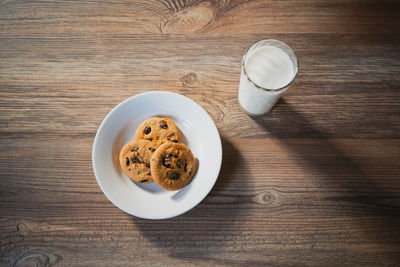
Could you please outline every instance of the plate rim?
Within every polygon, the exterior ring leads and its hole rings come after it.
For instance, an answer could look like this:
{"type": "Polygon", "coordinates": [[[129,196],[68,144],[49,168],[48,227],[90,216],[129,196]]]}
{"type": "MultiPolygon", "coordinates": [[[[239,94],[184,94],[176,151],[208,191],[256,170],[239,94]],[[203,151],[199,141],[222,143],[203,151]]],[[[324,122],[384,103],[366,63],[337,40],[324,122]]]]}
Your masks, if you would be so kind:
{"type": "Polygon", "coordinates": [[[222,142],[221,137],[217,128],[214,121],[207,111],[197,103],[188,97],[181,94],[167,91],[149,91],[145,92],[139,93],[125,99],[112,108],[104,118],[101,123],[97,130],[96,134],[93,140],[92,149],[92,166],[95,177],[98,185],[103,193],[112,204],[118,208],[132,216],[144,219],[153,220],[160,220],[173,218],[181,215],[189,211],[195,207],[206,198],[213,188],[219,176],[222,164],[223,155],[222,142]],[[104,127],[106,122],[113,113],[121,106],[125,103],[131,101],[132,99],[149,95],[171,95],[175,97],[183,98],[188,101],[193,105],[197,106],[211,122],[211,126],[216,135],[217,143],[220,157],[216,160],[218,160],[215,170],[215,177],[211,183],[209,189],[205,190],[203,194],[195,203],[187,208],[183,209],[178,212],[166,217],[154,216],[141,216],[133,213],[123,208],[116,204],[108,194],[104,191],[105,185],[101,181],[97,172],[96,174],[96,164],[95,160],[98,143],[98,139],[104,127]]]}

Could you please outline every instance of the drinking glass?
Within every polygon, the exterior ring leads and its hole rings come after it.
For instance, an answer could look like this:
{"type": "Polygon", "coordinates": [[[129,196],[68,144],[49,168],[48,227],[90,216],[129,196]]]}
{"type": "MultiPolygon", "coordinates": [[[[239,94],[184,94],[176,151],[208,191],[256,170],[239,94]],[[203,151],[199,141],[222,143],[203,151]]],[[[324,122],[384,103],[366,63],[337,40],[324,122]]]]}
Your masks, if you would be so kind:
{"type": "Polygon", "coordinates": [[[293,50],[288,45],[281,41],[272,39],[257,41],[246,51],[242,61],[242,66],[238,96],[239,102],[242,108],[250,115],[257,116],[262,115],[270,111],[282,95],[289,87],[293,82],[298,74],[299,66],[298,60],[293,50]]]}

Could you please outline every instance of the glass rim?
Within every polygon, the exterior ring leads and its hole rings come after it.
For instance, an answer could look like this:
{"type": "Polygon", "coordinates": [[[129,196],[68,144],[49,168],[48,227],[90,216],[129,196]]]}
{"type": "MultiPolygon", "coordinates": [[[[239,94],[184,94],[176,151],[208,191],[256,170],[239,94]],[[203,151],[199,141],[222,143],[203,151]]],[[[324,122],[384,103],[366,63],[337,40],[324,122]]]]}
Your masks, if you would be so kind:
{"type": "MultiPolygon", "coordinates": [[[[275,92],[283,90],[291,85],[297,77],[299,70],[300,67],[298,59],[294,52],[294,51],[289,45],[282,41],[274,39],[263,39],[257,41],[247,48],[247,49],[243,58],[242,63],[242,67],[244,74],[250,83],[251,83],[256,87],[262,90],[273,92],[275,92]],[[248,75],[246,69],[245,63],[250,49],[257,44],[264,41],[275,41],[283,44],[289,48],[292,52],[296,59],[297,66],[297,70],[290,82],[285,85],[282,87],[274,89],[266,88],[263,87],[258,85],[253,81],[251,79],[248,75]]],[[[284,52],[287,54],[285,51],[284,52]]]]}

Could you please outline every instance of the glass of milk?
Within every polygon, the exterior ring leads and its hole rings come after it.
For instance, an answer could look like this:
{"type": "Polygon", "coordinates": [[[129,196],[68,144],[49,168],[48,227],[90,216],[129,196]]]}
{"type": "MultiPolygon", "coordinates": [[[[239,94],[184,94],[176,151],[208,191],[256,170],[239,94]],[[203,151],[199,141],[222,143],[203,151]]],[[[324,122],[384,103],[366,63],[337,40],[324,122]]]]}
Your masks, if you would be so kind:
{"type": "Polygon", "coordinates": [[[299,63],[293,51],[286,43],[273,39],[259,41],[254,44],[248,49],[243,58],[238,96],[240,105],[250,115],[262,115],[270,111],[280,97],[288,88],[295,79],[298,72],[299,63]]]}

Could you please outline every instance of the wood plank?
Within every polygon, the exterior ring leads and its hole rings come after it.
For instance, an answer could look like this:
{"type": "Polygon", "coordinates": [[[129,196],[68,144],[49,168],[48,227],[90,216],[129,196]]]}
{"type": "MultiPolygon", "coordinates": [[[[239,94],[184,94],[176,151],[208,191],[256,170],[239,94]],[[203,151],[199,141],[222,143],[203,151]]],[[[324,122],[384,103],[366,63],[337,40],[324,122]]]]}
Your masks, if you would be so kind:
{"type": "Polygon", "coordinates": [[[0,2],[0,34],[8,33],[19,34],[59,34],[82,35],[97,33],[145,34],[196,33],[228,33],[232,34],[243,33],[262,34],[269,33],[394,33],[400,26],[399,2],[394,0],[376,1],[371,0],[361,1],[330,0],[321,2],[317,0],[287,1],[247,1],[243,0],[235,1],[226,0],[208,1],[191,0],[135,1],[116,0],[110,1],[69,1],[65,0],[51,1],[6,1],[0,2]]]}
{"type": "MultiPolygon", "coordinates": [[[[253,217],[276,216],[289,218],[312,216],[396,216],[400,215],[400,183],[398,179],[400,171],[400,141],[396,139],[371,140],[333,139],[224,139],[224,159],[219,179],[210,195],[196,210],[206,216],[214,216],[216,206],[222,208],[218,213],[227,215],[239,208],[246,210],[246,216],[253,217]]],[[[31,136],[10,138],[1,142],[0,165],[0,199],[2,216],[24,218],[33,214],[37,216],[59,216],[61,212],[68,217],[83,213],[93,216],[103,216],[105,212],[111,216],[123,213],[109,202],[101,192],[93,176],[91,165],[91,152],[92,138],[78,136],[61,136],[53,135],[46,138],[31,136]]]]}
{"type": "Polygon", "coordinates": [[[301,69],[298,78],[274,110],[264,118],[250,119],[241,109],[236,98],[239,79],[241,58],[246,48],[257,39],[268,38],[268,35],[202,36],[164,36],[154,35],[150,37],[112,35],[77,37],[65,36],[32,36],[8,35],[0,38],[0,122],[7,127],[1,127],[0,132],[57,132],[94,134],[105,115],[121,101],[135,94],[151,90],[166,90],[181,93],[193,99],[210,113],[222,135],[229,137],[249,137],[253,138],[270,137],[298,138],[311,137],[346,138],[398,138],[400,130],[400,104],[399,77],[400,62],[392,59],[400,57],[400,39],[387,35],[339,35],[334,38],[330,34],[313,35],[270,35],[270,37],[284,40],[293,46],[300,60],[301,69]],[[236,45],[227,47],[228,42],[236,45]],[[157,49],[162,45],[165,49],[157,49]]]}
{"type": "Polygon", "coordinates": [[[191,215],[166,221],[147,221],[127,216],[97,218],[81,216],[77,217],[54,217],[44,218],[32,217],[28,220],[9,219],[0,223],[3,231],[2,248],[4,255],[0,263],[5,264],[21,262],[29,262],[29,258],[47,258],[50,262],[77,266],[94,265],[110,265],[119,264],[140,266],[149,264],[159,266],[171,265],[188,266],[208,265],[239,266],[291,265],[294,263],[308,265],[323,265],[329,263],[347,266],[356,265],[361,263],[371,265],[397,265],[399,258],[399,244],[398,231],[389,222],[399,225],[399,220],[389,220],[381,217],[363,218],[344,217],[340,218],[325,218],[311,217],[282,219],[271,216],[262,218],[247,217],[242,221],[242,210],[229,216],[214,214],[213,219],[202,217],[194,211],[191,215]]]}

